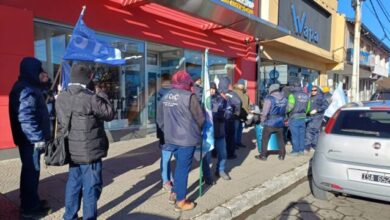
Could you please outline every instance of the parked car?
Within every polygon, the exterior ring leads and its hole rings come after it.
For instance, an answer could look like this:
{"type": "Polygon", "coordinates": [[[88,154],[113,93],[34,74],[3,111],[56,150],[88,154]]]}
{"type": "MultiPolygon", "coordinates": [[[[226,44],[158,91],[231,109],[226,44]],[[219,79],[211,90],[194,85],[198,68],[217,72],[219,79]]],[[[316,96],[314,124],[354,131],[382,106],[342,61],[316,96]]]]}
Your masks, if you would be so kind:
{"type": "Polygon", "coordinates": [[[390,101],[373,101],[375,102],[352,103],[340,108],[329,121],[324,131],[320,135],[318,144],[311,162],[311,167],[309,171],[309,178],[312,194],[317,198],[327,200],[330,192],[335,194],[342,193],[386,201],[390,201],[390,101]]]}
{"type": "Polygon", "coordinates": [[[370,101],[383,100],[390,100],[390,89],[380,89],[382,90],[378,90],[371,96],[370,101]]]}

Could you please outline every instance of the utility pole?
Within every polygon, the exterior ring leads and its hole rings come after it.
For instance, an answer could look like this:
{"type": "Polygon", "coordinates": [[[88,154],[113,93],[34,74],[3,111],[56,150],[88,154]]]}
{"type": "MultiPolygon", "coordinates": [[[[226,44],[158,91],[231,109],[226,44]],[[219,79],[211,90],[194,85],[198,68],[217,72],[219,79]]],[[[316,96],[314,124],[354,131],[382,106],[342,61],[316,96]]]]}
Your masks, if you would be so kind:
{"type": "Polygon", "coordinates": [[[355,10],[355,22],[354,39],[353,58],[353,62],[352,83],[352,101],[356,102],[361,100],[360,99],[359,97],[360,93],[359,85],[360,79],[360,73],[359,75],[360,67],[360,44],[361,22],[361,10],[362,2],[365,0],[352,0],[352,4],[355,10]]]}

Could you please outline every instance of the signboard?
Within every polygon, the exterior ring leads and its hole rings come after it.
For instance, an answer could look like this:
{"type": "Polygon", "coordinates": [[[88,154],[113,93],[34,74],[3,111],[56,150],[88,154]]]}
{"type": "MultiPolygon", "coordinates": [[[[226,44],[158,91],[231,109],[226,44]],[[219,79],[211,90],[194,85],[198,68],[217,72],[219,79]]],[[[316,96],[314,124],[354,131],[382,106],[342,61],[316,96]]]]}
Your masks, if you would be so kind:
{"type": "Polygon", "coordinates": [[[254,14],[254,0],[221,0],[221,2],[223,2],[227,4],[249,14],[254,14]]]}
{"type": "Polygon", "coordinates": [[[297,37],[305,41],[322,48],[328,50],[330,49],[331,23],[331,17],[330,13],[323,9],[313,1],[303,0],[284,0],[279,2],[279,12],[278,25],[285,28],[289,30],[297,37]]]}

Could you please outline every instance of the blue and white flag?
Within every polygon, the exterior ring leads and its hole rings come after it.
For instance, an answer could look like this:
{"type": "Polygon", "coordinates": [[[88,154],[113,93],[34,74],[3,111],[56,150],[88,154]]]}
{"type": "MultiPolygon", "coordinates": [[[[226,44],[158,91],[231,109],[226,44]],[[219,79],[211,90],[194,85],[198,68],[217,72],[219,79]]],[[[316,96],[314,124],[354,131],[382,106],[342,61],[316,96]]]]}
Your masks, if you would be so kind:
{"type": "Polygon", "coordinates": [[[326,110],[324,114],[325,116],[329,117],[329,118],[333,116],[333,115],[337,110],[348,102],[348,100],[343,90],[342,84],[340,83],[334,92],[332,96],[332,101],[328,108],[326,110]]]}
{"type": "Polygon", "coordinates": [[[125,63],[125,60],[121,58],[121,51],[113,47],[107,43],[97,40],[95,32],[91,29],[87,27],[83,20],[84,12],[84,8],[74,29],[69,43],[66,49],[65,54],[63,58],[65,60],[71,60],[86,61],[116,65],[120,65],[125,63]]]}
{"type": "Polygon", "coordinates": [[[70,81],[70,72],[71,68],[69,64],[67,63],[69,62],[63,61],[62,64],[61,75],[62,73],[61,78],[61,86],[63,90],[67,89],[68,87],[68,85],[70,81]]]}
{"type": "Polygon", "coordinates": [[[210,82],[209,76],[208,63],[208,49],[206,49],[205,52],[204,62],[203,77],[203,81],[202,79],[203,85],[202,106],[205,110],[205,122],[203,127],[202,136],[202,142],[201,149],[197,149],[197,151],[195,155],[195,158],[201,158],[197,155],[201,153],[202,157],[208,152],[214,149],[214,133],[213,120],[211,106],[210,82]]]}

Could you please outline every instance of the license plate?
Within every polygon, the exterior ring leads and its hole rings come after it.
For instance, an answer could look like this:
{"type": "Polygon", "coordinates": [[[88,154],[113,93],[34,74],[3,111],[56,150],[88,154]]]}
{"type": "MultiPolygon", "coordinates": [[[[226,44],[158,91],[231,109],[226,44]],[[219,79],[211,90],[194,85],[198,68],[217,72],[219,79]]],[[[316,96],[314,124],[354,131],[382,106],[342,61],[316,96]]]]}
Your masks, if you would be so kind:
{"type": "Polygon", "coordinates": [[[362,180],[364,180],[374,182],[382,183],[386,184],[390,184],[390,176],[378,175],[366,173],[362,173],[362,178],[361,176],[362,180]]]}
{"type": "Polygon", "coordinates": [[[380,185],[384,185],[389,186],[390,184],[390,174],[388,173],[382,173],[364,170],[350,169],[348,169],[348,179],[351,180],[361,182],[376,184],[380,185]]]}

